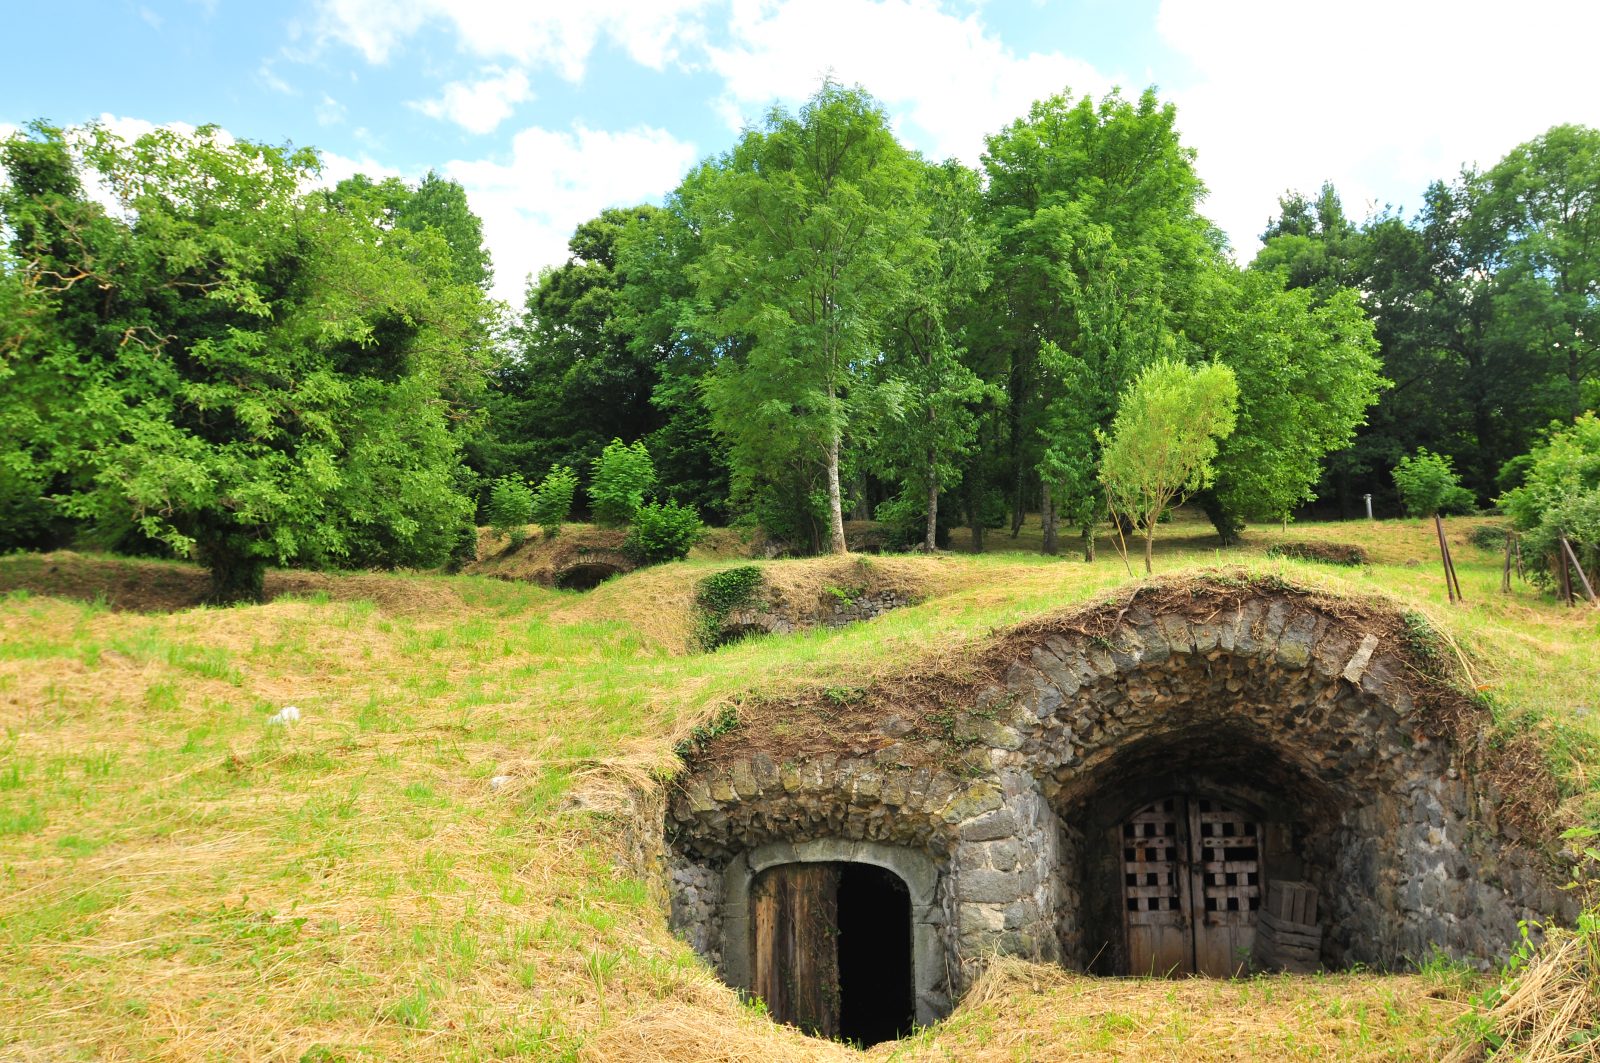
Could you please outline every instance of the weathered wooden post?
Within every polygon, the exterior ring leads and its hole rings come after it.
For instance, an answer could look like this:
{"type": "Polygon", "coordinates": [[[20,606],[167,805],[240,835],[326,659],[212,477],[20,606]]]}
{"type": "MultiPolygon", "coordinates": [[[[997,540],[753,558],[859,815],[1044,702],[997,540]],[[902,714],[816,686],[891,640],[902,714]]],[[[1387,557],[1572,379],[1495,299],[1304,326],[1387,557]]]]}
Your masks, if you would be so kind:
{"type": "Polygon", "coordinates": [[[1365,505],[1367,520],[1374,520],[1372,501],[1372,495],[1369,493],[1363,495],[1365,505]]]}
{"type": "Polygon", "coordinates": [[[1449,599],[1452,604],[1464,601],[1453,565],[1441,517],[1435,512],[1434,517],[1436,528],[1446,580],[1449,599]]]}
{"type": "MultiPolygon", "coordinates": [[[[1560,544],[1566,555],[1565,560],[1570,563],[1571,569],[1575,570],[1581,583],[1586,599],[1593,605],[1596,601],[1596,595],[1576,554],[1567,538],[1563,534],[1560,538],[1560,544]]],[[[1571,597],[1571,586],[1569,577],[1568,584],[1569,601],[1571,597]]]]}

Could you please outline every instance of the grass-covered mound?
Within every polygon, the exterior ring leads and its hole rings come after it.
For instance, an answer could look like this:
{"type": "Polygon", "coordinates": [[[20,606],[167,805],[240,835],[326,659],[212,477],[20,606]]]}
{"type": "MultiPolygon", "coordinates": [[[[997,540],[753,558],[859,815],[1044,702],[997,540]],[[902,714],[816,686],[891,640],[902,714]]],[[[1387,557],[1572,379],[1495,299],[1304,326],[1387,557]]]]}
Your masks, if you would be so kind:
{"type": "MultiPolygon", "coordinates": [[[[94,602],[92,559],[57,558],[58,598],[33,557],[0,558],[0,586],[16,588],[0,605],[0,1058],[241,1058],[836,1059],[850,1052],[779,1028],[734,998],[666,928],[660,881],[650,859],[674,746],[701,724],[755,697],[862,687],[934,645],[958,656],[1015,626],[1128,583],[1120,562],[1105,548],[1097,565],[1018,554],[905,560],[929,570],[925,601],[862,624],[739,643],[712,654],[687,652],[697,583],[730,561],[698,560],[635,572],[582,594],[472,576],[361,577],[408,589],[393,599],[345,598],[341,582],[249,608],[127,612],[94,602]],[[267,722],[290,704],[301,710],[297,724],[267,722]]],[[[1481,986],[1446,968],[1415,976],[1274,977],[1245,983],[1093,981],[1046,969],[1004,967],[943,1025],[871,1054],[906,1059],[1423,1057],[1440,1052],[1481,986]]],[[[1500,558],[1484,550],[1457,553],[1466,605],[1446,605],[1429,524],[1296,527],[1294,537],[1360,542],[1374,563],[1350,570],[1261,558],[1276,529],[1222,552],[1201,526],[1184,523],[1158,536],[1158,573],[1224,562],[1340,596],[1384,595],[1427,617],[1453,659],[1458,649],[1496,721],[1496,742],[1530,734],[1562,782],[1556,826],[1600,819],[1599,613],[1561,608],[1526,586],[1498,594],[1500,558]]]]}

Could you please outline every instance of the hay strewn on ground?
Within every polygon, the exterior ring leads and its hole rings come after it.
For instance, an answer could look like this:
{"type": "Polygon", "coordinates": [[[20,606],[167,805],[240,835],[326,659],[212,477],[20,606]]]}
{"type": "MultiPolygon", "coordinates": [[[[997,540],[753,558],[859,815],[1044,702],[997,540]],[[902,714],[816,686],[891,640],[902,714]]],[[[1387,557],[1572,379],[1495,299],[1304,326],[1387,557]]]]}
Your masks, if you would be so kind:
{"type": "MultiPolygon", "coordinates": [[[[121,560],[0,558],[0,586],[24,589],[0,601],[0,1059],[834,1059],[850,1053],[775,1027],[721,986],[665,927],[659,881],[648,867],[650,789],[674,763],[672,745],[697,723],[752,693],[863,685],[934,645],[957,655],[1016,625],[1127,584],[1121,565],[1107,550],[1096,565],[1017,554],[879,560],[923,577],[929,600],[850,629],[753,640],[707,655],[674,649],[696,581],[728,561],[700,560],[634,573],[585,595],[478,577],[354,577],[328,577],[326,586],[256,607],[139,613],[109,606],[121,560]],[[302,710],[295,726],[267,724],[287,704],[302,710]]],[[[950,1021],[872,1056],[903,1059],[1228,1058],[1418,1059],[1435,1053],[1468,992],[1447,972],[1410,980],[1360,975],[1237,983],[1092,982],[1049,969],[1001,967],[950,1021]]],[[[1276,529],[1222,552],[1200,525],[1183,522],[1158,537],[1158,572],[1226,562],[1345,596],[1384,592],[1429,616],[1463,654],[1502,726],[1554,761],[1567,786],[1560,822],[1598,819],[1600,613],[1560,608],[1526,586],[1499,596],[1499,557],[1464,547],[1456,559],[1468,602],[1453,609],[1428,558],[1432,529],[1415,522],[1294,528],[1295,537],[1360,542],[1376,560],[1364,571],[1260,559],[1276,529]]],[[[200,579],[185,566],[135,562],[136,588],[148,572],[200,579]]]]}

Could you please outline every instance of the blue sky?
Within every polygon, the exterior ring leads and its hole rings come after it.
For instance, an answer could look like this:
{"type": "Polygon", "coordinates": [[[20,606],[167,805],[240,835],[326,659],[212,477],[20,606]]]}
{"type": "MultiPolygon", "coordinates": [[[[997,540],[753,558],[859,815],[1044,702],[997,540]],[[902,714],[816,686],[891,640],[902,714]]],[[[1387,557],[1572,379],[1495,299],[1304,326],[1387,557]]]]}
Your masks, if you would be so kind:
{"type": "Polygon", "coordinates": [[[1247,257],[1280,192],[1333,179],[1356,216],[1389,202],[1414,206],[1429,179],[1450,177],[1464,163],[1486,164],[1557,121],[1600,125],[1600,89],[1588,50],[1600,35],[1600,4],[1554,0],[1512,6],[1416,0],[1348,0],[1337,5],[1261,0],[562,0],[293,0],[277,4],[223,0],[102,0],[84,5],[15,5],[3,17],[12,46],[0,71],[0,127],[43,117],[64,125],[99,119],[131,135],[152,124],[214,122],[238,137],[317,146],[333,179],[357,170],[416,178],[431,167],[461,181],[486,224],[501,298],[519,300],[525,275],[561,259],[572,226],[606,206],[659,198],[695,160],[723,149],[773,102],[803,99],[826,71],[863,84],[886,103],[904,140],[929,155],[977,162],[984,136],[1024,112],[1031,100],[1066,88],[1098,95],[1116,84],[1133,93],[1150,84],[1178,105],[1180,127],[1212,192],[1206,208],[1247,257]]]}

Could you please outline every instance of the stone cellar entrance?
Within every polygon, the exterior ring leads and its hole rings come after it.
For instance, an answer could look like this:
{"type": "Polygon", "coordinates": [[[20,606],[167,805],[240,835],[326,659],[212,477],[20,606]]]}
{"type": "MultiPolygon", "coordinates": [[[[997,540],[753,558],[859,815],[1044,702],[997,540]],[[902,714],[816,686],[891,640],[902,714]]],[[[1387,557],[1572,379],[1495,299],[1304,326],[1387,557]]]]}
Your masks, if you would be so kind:
{"type": "Polygon", "coordinates": [[[753,992],[764,1000],[773,1018],[819,1035],[868,1046],[909,1033],[915,1023],[910,898],[906,883],[888,869],[861,863],[798,863],[775,866],[755,876],[750,889],[753,992]]]}
{"type": "Polygon", "coordinates": [[[1361,602],[1327,603],[1289,588],[1230,581],[1167,592],[1154,589],[1002,636],[960,683],[917,681],[865,693],[848,713],[825,698],[761,707],[749,726],[720,737],[692,759],[666,810],[674,926],[734,987],[764,998],[775,1020],[870,1046],[946,1016],[995,955],[1013,956],[1101,975],[1235,976],[1248,971],[1399,970],[1436,950],[1485,970],[1504,959],[1522,920],[1575,913],[1540,851],[1510,836],[1491,751],[1473,735],[1475,705],[1425,672],[1403,619],[1361,602]],[[781,752],[763,747],[773,719],[803,738],[781,752]]]}
{"type": "Polygon", "coordinates": [[[1134,813],[1117,828],[1116,845],[1121,848],[1129,970],[1132,974],[1234,976],[1248,966],[1263,889],[1260,825],[1216,799],[1175,794],[1159,800],[1134,813]]]}

